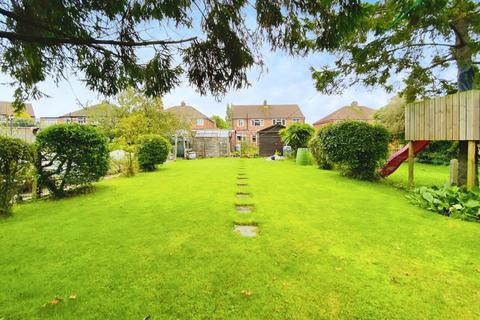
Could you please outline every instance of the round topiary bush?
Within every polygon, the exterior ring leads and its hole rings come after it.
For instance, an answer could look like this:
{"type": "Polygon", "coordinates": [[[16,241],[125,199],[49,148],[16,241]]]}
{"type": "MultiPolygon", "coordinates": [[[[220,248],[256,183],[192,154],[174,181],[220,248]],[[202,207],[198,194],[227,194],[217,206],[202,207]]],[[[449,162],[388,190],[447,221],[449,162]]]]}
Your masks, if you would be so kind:
{"type": "Polygon", "coordinates": [[[87,185],[98,180],[107,174],[109,167],[109,154],[106,136],[92,126],[76,124],[60,124],[51,126],[39,132],[36,138],[36,144],[38,156],[37,165],[36,163],[39,179],[39,185],[47,187],[52,192],[55,197],[61,197],[65,195],[67,190],[72,191],[76,189],[87,185]]]}
{"type": "Polygon", "coordinates": [[[318,145],[326,159],[338,166],[342,173],[353,178],[364,180],[374,180],[377,176],[376,170],[387,155],[390,137],[389,133],[385,127],[378,125],[372,125],[365,122],[353,121],[344,121],[335,124],[326,126],[319,130],[318,135],[318,145]]]}
{"type": "Polygon", "coordinates": [[[8,137],[0,136],[0,216],[6,216],[10,214],[14,198],[20,187],[27,178],[29,170],[31,166],[33,158],[33,148],[22,140],[8,137]]]}
{"type": "Polygon", "coordinates": [[[171,146],[167,139],[159,135],[145,135],[140,139],[140,143],[137,156],[140,168],[144,171],[154,171],[157,164],[163,164],[167,159],[171,146]]]}

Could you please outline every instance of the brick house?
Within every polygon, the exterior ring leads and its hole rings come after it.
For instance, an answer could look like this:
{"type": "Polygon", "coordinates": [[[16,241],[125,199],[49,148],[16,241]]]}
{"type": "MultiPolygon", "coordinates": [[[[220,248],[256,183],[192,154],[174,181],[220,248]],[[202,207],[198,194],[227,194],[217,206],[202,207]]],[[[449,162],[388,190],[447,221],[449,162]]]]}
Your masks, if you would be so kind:
{"type": "Polygon", "coordinates": [[[313,126],[318,129],[328,124],[338,122],[344,120],[366,121],[367,122],[372,123],[374,120],[373,116],[377,110],[364,106],[359,106],[357,101],[353,101],[351,105],[343,107],[329,114],[323,118],[313,123],[313,126]]]}
{"type": "MultiPolygon", "coordinates": [[[[15,117],[15,113],[11,103],[10,102],[0,101],[0,121],[4,121],[8,120],[11,116],[15,117]]],[[[31,119],[35,120],[35,114],[31,103],[25,103],[25,107],[24,111],[31,119]]]]}
{"type": "Polygon", "coordinates": [[[297,104],[280,105],[269,105],[265,99],[264,104],[256,105],[232,105],[232,127],[235,132],[233,140],[234,145],[244,141],[255,144],[258,142],[258,131],[276,124],[279,124],[287,127],[291,124],[296,123],[305,123],[305,117],[297,104]]]}
{"type": "Polygon", "coordinates": [[[195,130],[212,129],[216,128],[216,123],[211,119],[199,111],[195,108],[186,104],[183,100],[180,105],[171,107],[165,110],[170,112],[176,116],[180,120],[182,120],[191,126],[191,130],[195,130]]]}

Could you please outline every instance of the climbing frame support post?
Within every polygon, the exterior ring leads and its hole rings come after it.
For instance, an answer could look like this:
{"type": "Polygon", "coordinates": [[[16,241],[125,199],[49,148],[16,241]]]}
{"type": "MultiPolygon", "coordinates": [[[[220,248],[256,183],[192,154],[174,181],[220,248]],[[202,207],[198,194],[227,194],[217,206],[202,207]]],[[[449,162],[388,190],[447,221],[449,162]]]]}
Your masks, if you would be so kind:
{"type": "Polygon", "coordinates": [[[470,140],[468,142],[468,153],[467,174],[467,188],[470,189],[474,187],[475,186],[476,176],[475,178],[476,173],[475,166],[476,145],[476,141],[470,140]]]}
{"type": "Polygon", "coordinates": [[[414,150],[414,142],[412,141],[409,142],[408,155],[408,183],[409,187],[413,187],[414,185],[414,157],[415,159],[414,150]]]}

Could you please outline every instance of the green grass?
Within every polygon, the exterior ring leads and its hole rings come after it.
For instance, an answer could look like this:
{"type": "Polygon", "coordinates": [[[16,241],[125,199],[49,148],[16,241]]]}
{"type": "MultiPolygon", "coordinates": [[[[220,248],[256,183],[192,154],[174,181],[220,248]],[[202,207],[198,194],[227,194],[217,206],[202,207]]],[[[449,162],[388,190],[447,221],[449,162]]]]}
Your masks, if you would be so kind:
{"type": "MultiPolygon", "coordinates": [[[[442,186],[449,182],[449,166],[437,165],[432,165],[419,163],[415,163],[414,168],[414,181],[416,186],[430,186],[434,185],[438,186],[442,186]]],[[[391,184],[399,186],[408,186],[408,165],[404,162],[391,176],[387,177],[384,181],[391,184]]]]}
{"type": "Polygon", "coordinates": [[[279,161],[224,159],[170,162],[157,172],[139,175],[133,179],[119,178],[100,182],[95,193],[57,201],[44,201],[16,206],[14,216],[0,221],[0,319],[143,319],[147,314],[153,319],[424,319],[478,319],[480,315],[480,225],[442,217],[410,205],[401,191],[385,184],[352,181],[330,172],[279,161]],[[237,172],[242,160],[245,167],[251,199],[235,198],[237,172]],[[243,238],[232,231],[234,221],[257,223],[261,232],[258,238],[243,238]],[[253,214],[241,215],[235,213],[236,203],[255,204],[253,214]],[[42,306],[56,296],[68,298],[56,305],[42,306]],[[72,291],[78,295],[76,300],[67,300],[72,291]]]}

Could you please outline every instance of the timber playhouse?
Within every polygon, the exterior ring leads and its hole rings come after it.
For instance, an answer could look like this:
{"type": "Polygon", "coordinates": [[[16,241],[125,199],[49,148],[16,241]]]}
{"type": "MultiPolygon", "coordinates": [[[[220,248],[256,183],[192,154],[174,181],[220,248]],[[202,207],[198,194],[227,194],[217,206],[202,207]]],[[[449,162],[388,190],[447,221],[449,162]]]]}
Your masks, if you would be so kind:
{"type": "Polygon", "coordinates": [[[477,183],[476,171],[477,161],[477,143],[480,139],[480,90],[468,90],[449,95],[407,104],[405,108],[405,140],[410,141],[406,145],[388,159],[386,165],[379,170],[380,175],[385,177],[393,173],[404,161],[408,160],[409,167],[408,172],[408,180],[411,187],[414,182],[414,157],[427,147],[431,141],[459,141],[459,150],[458,161],[455,159],[451,161],[450,176],[450,183],[458,185],[464,185],[468,188],[474,187],[477,183]]]}

